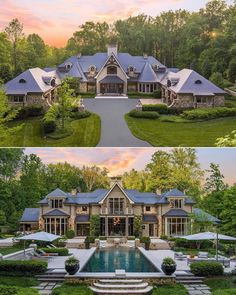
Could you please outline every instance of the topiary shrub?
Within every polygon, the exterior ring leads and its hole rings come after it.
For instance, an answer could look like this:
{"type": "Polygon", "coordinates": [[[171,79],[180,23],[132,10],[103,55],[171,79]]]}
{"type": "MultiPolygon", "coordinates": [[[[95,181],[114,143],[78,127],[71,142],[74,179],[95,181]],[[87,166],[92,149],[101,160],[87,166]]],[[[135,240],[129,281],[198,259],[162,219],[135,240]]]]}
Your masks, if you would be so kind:
{"type": "Polygon", "coordinates": [[[70,117],[74,119],[81,119],[86,118],[91,116],[91,112],[90,112],[86,110],[82,112],[76,111],[78,112],[71,112],[70,117]]]}
{"type": "Polygon", "coordinates": [[[66,233],[66,237],[69,239],[71,239],[75,237],[75,231],[73,230],[68,230],[66,233]]]}
{"type": "Polygon", "coordinates": [[[56,129],[56,120],[52,119],[48,119],[50,120],[43,120],[43,127],[44,133],[51,133],[55,131],[56,129]]]}
{"type": "Polygon", "coordinates": [[[43,261],[29,260],[31,261],[11,260],[1,260],[0,263],[0,275],[6,275],[10,276],[11,275],[30,276],[44,273],[47,269],[47,262],[43,261]]]}
{"type": "Polygon", "coordinates": [[[61,256],[68,256],[69,254],[69,250],[66,248],[42,248],[40,249],[47,253],[58,253],[60,257],[61,256]]]}
{"type": "Polygon", "coordinates": [[[224,271],[223,266],[220,262],[208,261],[204,261],[200,262],[194,262],[190,264],[190,269],[193,274],[197,276],[218,276],[223,275],[224,271]]]}
{"type": "Polygon", "coordinates": [[[157,119],[161,116],[156,112],[152,111],[141,111],[133,110],[129,112],[129,116],[131,117],[138,118],[153,119],[157,119]]]}

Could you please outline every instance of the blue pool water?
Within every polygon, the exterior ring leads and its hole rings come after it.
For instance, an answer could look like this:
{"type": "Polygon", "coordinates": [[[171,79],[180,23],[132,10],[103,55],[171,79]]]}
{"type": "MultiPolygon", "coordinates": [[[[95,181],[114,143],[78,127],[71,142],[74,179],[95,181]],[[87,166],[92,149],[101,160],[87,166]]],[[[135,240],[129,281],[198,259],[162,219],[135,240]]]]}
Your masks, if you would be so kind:
{"type": "Polygon", "coordinates": [[[115,272],[116,269],[124,269],[128,272],[159,272],[146,258],[140,251],[136,249],[124,248],[111,248],[105,249],[97,250],[82,270],[82,272],[115,272]]]}

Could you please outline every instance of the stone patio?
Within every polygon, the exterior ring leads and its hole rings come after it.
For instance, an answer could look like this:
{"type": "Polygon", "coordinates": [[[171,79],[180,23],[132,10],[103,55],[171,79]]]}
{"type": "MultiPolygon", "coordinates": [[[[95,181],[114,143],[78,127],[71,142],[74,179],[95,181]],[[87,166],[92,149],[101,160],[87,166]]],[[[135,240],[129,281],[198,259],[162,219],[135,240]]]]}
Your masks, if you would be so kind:
{"type": "Polygon", "coordinates": [[[56,288],[61,286],[62,285],[57,283],[51,282],[43,282],[38,285],[39,286],[31,287],[38,290],[39,294],[45,295],[49,295],[53,292],[51,291],[56,288]]]}
{"type": "Polygon", "coordinates": [[[187,289],[189,295],[196,295],[211,294],[210,287],[206,286],[208,285],[202,284],[197,285],[195,284],[187,284],[183,286],[187,289]]]}

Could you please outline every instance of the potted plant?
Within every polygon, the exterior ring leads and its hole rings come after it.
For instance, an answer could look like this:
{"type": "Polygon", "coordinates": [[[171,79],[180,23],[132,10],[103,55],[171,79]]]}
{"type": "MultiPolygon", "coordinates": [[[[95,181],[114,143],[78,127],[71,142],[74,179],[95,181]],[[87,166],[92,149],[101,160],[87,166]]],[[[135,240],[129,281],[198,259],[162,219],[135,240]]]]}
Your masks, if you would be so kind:
{"type": "Polygon", "coordinates": [[[166,257],[165,259],[164,257],[161,267],[162,271],[167,275],[171,275],[175,272],[176,268],[176,263],[172,258],[168,257],[166,257]]]}
{"type": "Polygon", "coordinates": [[[72,256],[73,257],[68,258],[65,262],[65,269],[69,275],[73,275],[78,271],[80,267],[79,260],[72,256]]]}
{"type": "Polygon", "coordinates": [[[85,249],[90,249],[90,243],[94,243],[95,241],[95,237],[89,236],[88,235],[85,239],[84,244],[85,242],[85,249]]]}
{"type": "Polygon", "coordinates": [[[150,248],[150,241],[151,243],[150,237],[142,237],[141,239],[141,243],[144,243],[145,245],[145,250],[149,250],[150,248]]]}

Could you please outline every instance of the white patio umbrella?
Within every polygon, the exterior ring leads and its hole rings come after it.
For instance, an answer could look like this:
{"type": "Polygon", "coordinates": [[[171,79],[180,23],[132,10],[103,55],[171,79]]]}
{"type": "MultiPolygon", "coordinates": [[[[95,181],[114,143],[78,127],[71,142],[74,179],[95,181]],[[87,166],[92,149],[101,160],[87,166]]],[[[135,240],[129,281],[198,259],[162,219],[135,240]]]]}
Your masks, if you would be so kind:
{"type": "Polygon", "coordinates": [[[34,240],[38,241],[51,242],[57,239],[61,238],[61,236],[49,233],[42,231],[41,232],[37,232],[32,234],[26,235],[22,237],[17,238],[17,240],[23,240],[24,242],[24,254],[25,252],[25,241],[29,241],[29,240],[33,241],[34,240]]]}
{"type": "Polygon", "coordinates": [[[182,238],[189,240],[216,240],[216,258],[218,261],[218,242],[219,240],[223,240],[236,241],[236,238],[229,236],[217,233],[209,232],[202,232],[204,233],[192,234],[194,235],[183,236],[182,238]]]}

